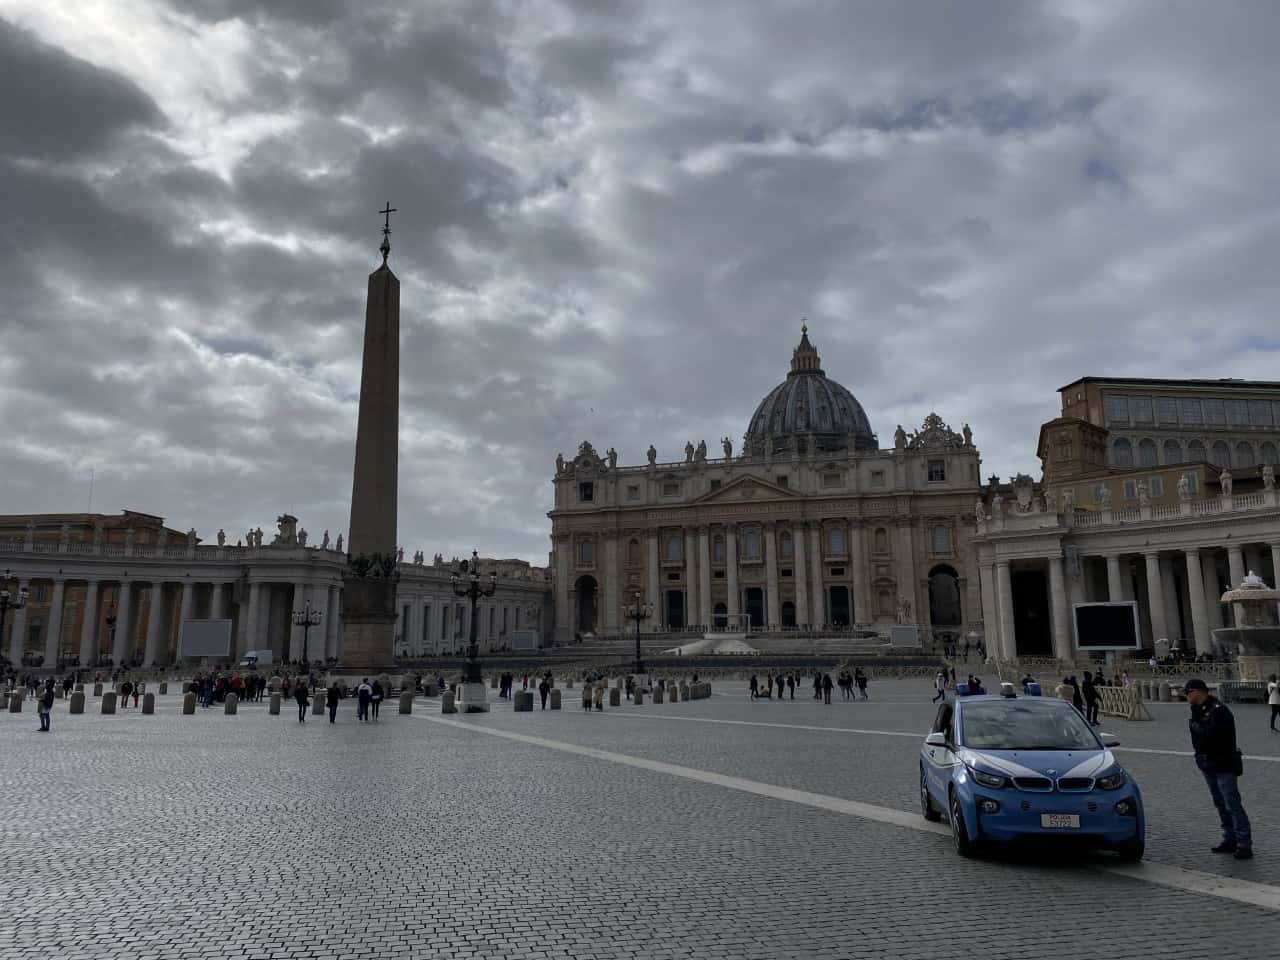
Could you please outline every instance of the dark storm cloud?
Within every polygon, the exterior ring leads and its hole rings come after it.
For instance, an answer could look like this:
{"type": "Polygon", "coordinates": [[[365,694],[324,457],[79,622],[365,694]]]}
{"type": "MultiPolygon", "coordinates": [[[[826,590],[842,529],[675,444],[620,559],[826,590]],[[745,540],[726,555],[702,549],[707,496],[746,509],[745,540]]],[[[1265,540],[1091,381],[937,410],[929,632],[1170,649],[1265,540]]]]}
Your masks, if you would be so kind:
{"type": "Polygon", "coordinates": [[[381,204],[395,205],[391,262],[402,282],[401,532],[408,550],[546,556],[551,462],[585,439],[637,463],[651,441],[662,459],[680,459],[685,440],[739,438],[757,401],[783,377],[804,316],[828,372],[855,391],[883,440],[935,409],[955,425],[971,423],[988,473],[1035,472],[1036,427],[1057,412],[1056,386],[1083,374],[1272,377],[1275,341],[1259,335],[1273,312],[1280,176],[1271,161],[1280,130],[1271,110],[1277,13],[1267,5],[938,3],[531,2],[526,3],[191,0],[66,13],[36,0],[12,0],[0,29],[0,281],[3,285],[0,409],[18,431],[2,491],[6,510],[79,509],[89,468],[95,469],[98,507],[143,509],[233,539],[288,509],[313,532],[342,530],[347,518],[366,276],[377,265],[381,204]]]}

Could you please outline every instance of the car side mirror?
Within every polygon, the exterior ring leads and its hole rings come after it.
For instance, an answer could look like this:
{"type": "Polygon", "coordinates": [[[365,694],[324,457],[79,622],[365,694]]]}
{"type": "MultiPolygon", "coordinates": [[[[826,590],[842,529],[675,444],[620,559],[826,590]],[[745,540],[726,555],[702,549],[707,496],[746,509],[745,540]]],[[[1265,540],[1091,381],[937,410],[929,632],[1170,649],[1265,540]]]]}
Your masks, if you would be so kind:
{"type": "Polygon", "coordinates": [[[1105,732],[1100,732],[1099,737],[1103,746],[1107,748],[1111,748],[1120,745],[1120,738],[1111,733],[1105,732]]]}
{"type": "Polygon", "coordinates": [[[932,732],[927,735],[925,742],[926,746],[935,747],[947,747],[946,734],[939,732],[932,732]]]}

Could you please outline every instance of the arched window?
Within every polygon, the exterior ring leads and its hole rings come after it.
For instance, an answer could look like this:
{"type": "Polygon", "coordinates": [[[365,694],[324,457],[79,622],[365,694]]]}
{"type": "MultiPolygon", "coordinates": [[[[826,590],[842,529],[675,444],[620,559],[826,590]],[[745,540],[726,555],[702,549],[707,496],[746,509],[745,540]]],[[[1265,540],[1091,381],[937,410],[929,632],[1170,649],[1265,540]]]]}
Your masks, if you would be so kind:
{"type": "Polygon", "coordinates": [[[627,562],[631,565],[638,565],[640,562],[640,544],[638,539],[633,538],[629,541],[627,549],[627,562]]]}
{"type": "Polygon", "coordinates": [[[1256,466],[1256,459],[1253,447],[1249,442],[1241,441],[1236,445],[1235,458],[1235,463],[1237,467],[1244,468],[1256,466]]]}
{"type": "Polygon", "coordinates": [[[877,554],[885,554],[889,553],[889,547],[888,534],[886,528],[876,528],[874,535],[874,549],[877,554]]]}
{"type": "Polygon", "coordinates": [[[951,551],[951,532],[949,528],[943,525],[935,525],[931,531],[931,542],[932,550],[935,555],[950,555],[951,551]]]}
{"type": "Polygon", "coordinates": [[[683,550],[683,539],[679,533],[674,533],[669,535],[666,541],[666,547],[665,554],[666,560],[679,562],[682,558],[683,550]]]}
{"type": "Polygon", "coordinates": [[[1130,441],[1126,438],[1121,437],[1116,439],[1112,445],[1112,465],[1116,467],[1128,467],[1133,465],[1133,456],[1132,447],[1130,441]]]}
{"type": "Polygon", "coordinates": [[[779,536],[779,553],[781,558],[786,559],[791,559],[794,554],[792,535],[789,531],[782,531],[779,536]]]}
{"type": "Polygon", "coordinates": [[[879,616],[894,616],[896,612],[896,607],[892,592],[888,589],[883,588],[877,591],[877,612],[879,616]]]}
{"type": "Polygon", "coordinates": [[[743,542],[743,556],[747,559],[758,559],[760,556],[760,534],[758,529],[754,528],[748,528],[744,531],[743,542]]]}
{"type": "Polygon", "coordinates": [[[845,551],[844,540],[844,532],[842,528],[838,526],[833,526],[828,528],[828,554],[832,556],[839,556],[843,555],[845,551]]]}
{"type": "Polygon", "coordinates": [[[1212,463],[1221,468],[1229,468],[1231,464],[1231,459],[1230,448],[1226,442],[1220,440],[1215,442],[1212,447],[1212,463]]]}
{"type": "Polygon", "coordinates": [[[592,564],[594,561],[594,542],[591,540],[584,540],[579,542],[579,562],[582,564],[592,564]]]}
{"type": "Polygon", "coordinates": [[[724,535],[716,534],[713,540],[712,554],[714,562],[721,563],[725,562],[726,558],[726,545],[724,535]]]}
{"type": "Polygon", "coordinates": [[[1280,455],[1278,452],[1276,444],[1270,441],[1262,443],[1260,450],[1263,464],[1280,464],[1280,455]]]}
{"type": "Polygon", "coordinates": [[[1157,448],[1155,442],[1149,438],[1143,438],[1138,445],[1138,465],[1144,467],[1151,467],[1157,465],[1157,448]]]}
{"type": "Polygon", "coordinates": [[[1200,462],[1208,460],[1203,442],[1197,439],[1194,439],[1188,442],[1186,453],[1187,462],[1200,462]]]}
{"type": "Polygon", "coordinates": [[[1163,449],[1164,463],[1168,465],[1177,465],[1183,462],[1182,448],[1179,442],[1173,439],[1167,439],[1163,445],[1163,449]]]}

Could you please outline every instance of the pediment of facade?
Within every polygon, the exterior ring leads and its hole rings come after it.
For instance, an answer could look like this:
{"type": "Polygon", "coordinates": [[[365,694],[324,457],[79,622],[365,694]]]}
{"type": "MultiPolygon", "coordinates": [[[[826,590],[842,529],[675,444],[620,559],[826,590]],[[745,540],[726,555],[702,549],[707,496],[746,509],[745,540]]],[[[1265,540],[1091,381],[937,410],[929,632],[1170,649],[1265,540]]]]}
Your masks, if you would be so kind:
{"type": "Polygon", "coordinates": [[[745,476],[736,479],[722,487],[711,491],[692,501],[690,505],[720,505],[754,501],[785,500],[793,501],[801,499],[800,495],[795,491],[779,486],[772,482],[755,476],[745,476]]]}

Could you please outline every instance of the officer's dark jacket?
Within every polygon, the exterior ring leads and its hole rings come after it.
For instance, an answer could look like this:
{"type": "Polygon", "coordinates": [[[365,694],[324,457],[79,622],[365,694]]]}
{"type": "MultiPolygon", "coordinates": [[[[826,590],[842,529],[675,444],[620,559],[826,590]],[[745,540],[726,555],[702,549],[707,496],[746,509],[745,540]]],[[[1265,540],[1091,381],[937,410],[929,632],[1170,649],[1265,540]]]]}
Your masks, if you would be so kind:
{"type": "Polygon", "coordinates": [[[1215,769],[1225,771],[1235,770],[1239,762],[1234,719],[1230,710],[1216,698],[1211,697],[1199,706],[1192,706],[1189,727],[1193,746],[1197,759],[1205,761],[1215,769]]]}

